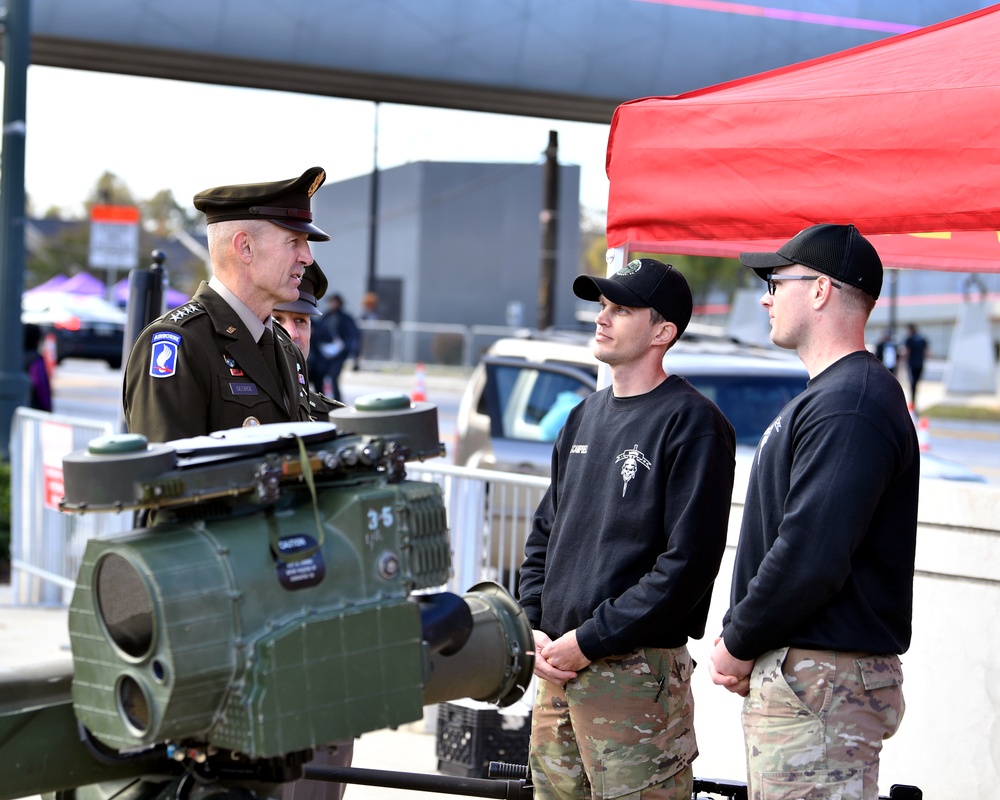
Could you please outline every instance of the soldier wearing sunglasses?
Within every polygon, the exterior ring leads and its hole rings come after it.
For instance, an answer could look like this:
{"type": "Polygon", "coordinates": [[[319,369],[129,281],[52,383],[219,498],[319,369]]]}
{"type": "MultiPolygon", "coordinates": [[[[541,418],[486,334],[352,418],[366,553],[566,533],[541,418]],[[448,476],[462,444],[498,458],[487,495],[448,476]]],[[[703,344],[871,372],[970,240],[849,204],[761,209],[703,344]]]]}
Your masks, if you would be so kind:
{"type": "Polygon", "coordinates": [[[900,656],[910,645],[920,449],[899,382],[865,346],[864,329],[882,287],[882,264],[873,246],[851,225],[823,224],[805,229],[774,253],[741,253],[741,261],[767,283],[759,304],[768,312],[773,343],[796,352],[811,376],[806,390],[782,410],[761,437],[750,475],[731,589],[731,603],[709,662],[713,681],[745,698],[742,712],[751,798],[803,796],[876,800],[881,743],[896,731],[904,711],[900,656]]]}

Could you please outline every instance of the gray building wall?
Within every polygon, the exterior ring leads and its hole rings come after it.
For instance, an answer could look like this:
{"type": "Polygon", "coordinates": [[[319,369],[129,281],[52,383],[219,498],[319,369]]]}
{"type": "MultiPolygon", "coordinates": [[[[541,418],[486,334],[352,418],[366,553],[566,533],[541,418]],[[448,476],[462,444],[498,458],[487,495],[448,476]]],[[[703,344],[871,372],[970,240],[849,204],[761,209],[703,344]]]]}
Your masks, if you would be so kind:
{"type": "MultiPolygon", "coordinates": [[[[540,221],[543,199],[544,166],[540,164],[510,164],[417,162],[379,172],[375,276],[380,281],[399,280],[399,321],[437,323],[507,325],[510,304],[521,304],[523,325],[533,327],[536,323],[542,240],[540,221]]],[[[330,292],[340,292],[352,314],[358,312],[368,279],[371,175],[322,186],[313,199],[314,221],[332,236],[331,242],[313,244],[314,256],[330,280],[330,292]]],[[[560,164],[558,250],[556,266],[554,322],[558,325],[573,325],[574,300],[570,284],[579,272],[580,253],[579,208],[580,167],[560,164]]]]}

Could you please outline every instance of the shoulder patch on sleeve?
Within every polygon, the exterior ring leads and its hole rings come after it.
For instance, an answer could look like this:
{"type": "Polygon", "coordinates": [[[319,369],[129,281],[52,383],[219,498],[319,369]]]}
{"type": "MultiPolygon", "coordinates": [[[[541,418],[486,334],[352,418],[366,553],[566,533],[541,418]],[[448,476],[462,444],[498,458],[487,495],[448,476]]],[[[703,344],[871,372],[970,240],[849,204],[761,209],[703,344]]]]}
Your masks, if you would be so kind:
{"type": "Polygon", "coordinates": [[[167,378],[176,374],[178,351],[182,338],[179,334],[168,332],[157,332],[151,336],[151,357],[149,375],[155,378],[167,378]]]}

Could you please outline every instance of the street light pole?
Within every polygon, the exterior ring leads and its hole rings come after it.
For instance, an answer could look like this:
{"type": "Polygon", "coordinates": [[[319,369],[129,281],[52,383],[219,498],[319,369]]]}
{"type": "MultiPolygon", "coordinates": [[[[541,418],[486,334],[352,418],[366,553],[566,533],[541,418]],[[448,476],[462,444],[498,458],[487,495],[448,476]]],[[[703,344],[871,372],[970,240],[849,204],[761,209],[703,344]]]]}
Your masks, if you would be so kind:
{"type": "Polygon", "coordinates": [[[540,217],[542,232],[541,257],[537,312],[537,328],[542,330],[551,326],[554,320],[554,288],[558,242],[558,204],[559,194],[558,131],[550,130],[548,146],[545,151],[546,158],[544,174],[544,202],[540,217]]]}
{"type": "Polygon", "coordinates": [[[378,218],[379,173],[378,166],[378,122],[380,105],[377,100],[374,105],[374,129],[373,162],[370,185],[369,242],[367,272],[367,292],[376,292],[376,269],[378,218]]]}
{"type": "Polygon", "coordinates": [[[6,0],[2,15],[5,71],[3,113],[2,166],[0,173],[0,305],[0,431],[0,461],[9,461],[11,427],[16,406],[27,404],[30,384],[23,363],[23,333],[20,317],[20,301],[24,288],[25,254],[25,209],[24,166],[26,127],[26,73],[30,58],[30,0],[6,0]]]}

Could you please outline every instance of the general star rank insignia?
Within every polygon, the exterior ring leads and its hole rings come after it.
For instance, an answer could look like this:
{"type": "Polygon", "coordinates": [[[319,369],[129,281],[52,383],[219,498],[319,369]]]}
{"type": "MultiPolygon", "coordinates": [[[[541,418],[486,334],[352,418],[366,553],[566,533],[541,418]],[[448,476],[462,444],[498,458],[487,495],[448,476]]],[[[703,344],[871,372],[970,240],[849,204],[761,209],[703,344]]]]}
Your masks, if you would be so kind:
{"type": "Polygon", "coordinates": [[[197,304],[189,303],[174,310],[170,315],[170,321],[177,322],[192,314],[201,311],[201,307],[197,304]]]}

